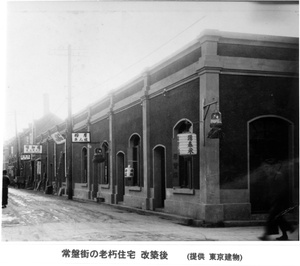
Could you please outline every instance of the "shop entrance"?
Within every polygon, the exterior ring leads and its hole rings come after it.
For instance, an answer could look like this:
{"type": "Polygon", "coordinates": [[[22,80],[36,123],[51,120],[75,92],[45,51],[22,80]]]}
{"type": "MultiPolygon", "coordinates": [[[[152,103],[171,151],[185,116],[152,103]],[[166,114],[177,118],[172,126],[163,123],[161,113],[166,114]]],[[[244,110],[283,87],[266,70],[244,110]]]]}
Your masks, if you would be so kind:
{"type": "Polygon", "coordinates": [[[270,205],[270,198],[272,186],[274,182],[274,177],[278,174],[283,174],[287,187],[291,181],[290,161],[292,157],[292,124],[286,120],[279,117],[271,116],[266,117],[261,117],[250,122],[249,125],[249,163],[250,185],[250,200],[252,213],[264,213],[268,212],[270,205]]]}
{"type": "Polygon", "coordinates": [[[116,169],[117,181],[117,201],[119,202],[123,202],[124,198],[125,190],[125,179],[124,175],[125,163],[124,153],[123,152],[119,152],[117,155],[117,165],[116,169]]]}
{"type": "Polygon", "coordinates": [[[166,195],[165,168],[165,148],[162,146],[157,146],[153,151],[153,178],[154,194],[155,208],[163,208],[164,206],[164,200],[166,199],[166,195]]]}

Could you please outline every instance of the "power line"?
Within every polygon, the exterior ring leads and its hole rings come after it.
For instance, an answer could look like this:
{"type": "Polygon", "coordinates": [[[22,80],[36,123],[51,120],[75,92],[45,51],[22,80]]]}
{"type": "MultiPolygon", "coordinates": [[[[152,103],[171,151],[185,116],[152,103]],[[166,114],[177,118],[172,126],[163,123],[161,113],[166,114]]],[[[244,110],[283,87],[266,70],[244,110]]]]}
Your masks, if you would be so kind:
{"type": "MultiPolygon", "coordinates": [[[[117,77],[128,70],[129,69],[138,64],[147,58],[152,55],[165,46],[171,42],[179,36],[195,25],[206,17],[207,16],[202,16],[201,18],[197,20],[180,32],[166,42],[161,45],[157,48],[138,60],[134,63],[128,66],[122,70],[117,73],[113,76],[107,79],[98,85],[86,90],[83,92],[78,93],[74,96],[71,98],[76,98],[85,93],[95,89],[96,88],[103,85],[113,79],[117,77]]],[[[57,109],[54,113],[58,111],[63,105],[65,103],[66,99],[62,102],[62,103],[57,109]]],[[[62,48],[60,49],[56,49],[59,50],[68,50],[63,48],[62,48]]],[[[43,129],[47,128],[46,127],[46,125],[42,128],[43,129]]],[[[52,117],[50,121],[53,121],[54,117],[53,119],[52,117]]],[[[79,49],[74,49],[77,50],[81,50],[79,49]]],[[[42,130],[40,131],[43,132],[42,130]]]]}
{"type": "Polygon", "coordinates": [[[171,42],[186,31],[205,18],[207,16],[202,16],[202,17],[193,23],[183,30],[166,42],[151,52],[134,63],[130,65],[113,76],[107,79],[98,85],[79,93],[72,97],[75,98],[89,91],[93,90],[98,87],[103,85],[109,81],[117,77],[121,74],[125,72],[129,69],[138,64],[142,61],[144,60],[171,42]]]}

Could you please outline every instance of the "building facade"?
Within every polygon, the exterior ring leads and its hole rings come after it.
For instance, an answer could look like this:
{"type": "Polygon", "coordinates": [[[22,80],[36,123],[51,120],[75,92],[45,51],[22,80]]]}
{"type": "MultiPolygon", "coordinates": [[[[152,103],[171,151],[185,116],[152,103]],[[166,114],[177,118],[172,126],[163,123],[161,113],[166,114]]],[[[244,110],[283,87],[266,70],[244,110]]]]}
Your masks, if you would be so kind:
{"type": "MultiPolygon", "coordinates": [[[[44,144],[42,147],[42,153],[38,154],[29,154],[24,152],[24,147],[30,145],[39,145],[46,141],[44,140],[45,136],[44,132],[52,128],[63,121],[47,109],[46,108],[42,117],[30,124],[28,128],[23,130],[23,132],[17,133],[15,137],[5,142],[3,146],[3,169],[8,170],[8,174],[11,180],[18,184],[18,186],[30,188],[37,184],[39,180],[41,180],[43,175],[46,171],[45,163],[47,159],[47,150],[44,144]]],[[[47,108],[48,104],[46,104],[47,108]]]]}
{"type": "MultiPolygon", "coordinates": [[[[299,59],[298,38],[241,34],[208,30],[202,33],[199,38],[174,55],[153,67],[148,69],[145,73],[112,92],[109,96],[90,106],[85,110],[73,116],[73,133],[90,133],[90,143],[73,143],[72,166],[73,194],[75,198],[98,200],[111,204],[119,204],[149,210],[157,210],[188,217],[208,223],[216,223],[232,220],[250,220],[252,214],[268,212],[267,193],[269,185],[264,169],[268,167],[276,167],[284,174],[289,190],[289,199],[290,205],[298,204],[299,188],[298,160],[299,154],[299,59]],[[101,160],[95,160],[95,154],[101,150],[101,160]],[[132,170],[132,175],[125,175],[125,170],[132,170]]],[[[42,165],[50,181],[55,183],[57,190],[66,186],[67,158],[65,143],[57,144],[51,138],[51,133],[60,132],[64,136],[66,128],[64,123],[37,137],[47,152],[47,158],[42,165]]]]}

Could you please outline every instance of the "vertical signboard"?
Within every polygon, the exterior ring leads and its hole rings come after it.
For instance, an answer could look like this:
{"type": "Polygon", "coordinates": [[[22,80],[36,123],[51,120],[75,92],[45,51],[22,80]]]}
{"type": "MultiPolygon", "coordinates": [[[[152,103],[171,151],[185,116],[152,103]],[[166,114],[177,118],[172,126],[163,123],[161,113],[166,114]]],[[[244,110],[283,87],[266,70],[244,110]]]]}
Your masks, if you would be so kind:
{"type": "Polygon", "coordinates": [[[37,161],[37,174],[40,175],[41,175],[41,161],[37,161]]]}
{"type": "Polygon", "coordinates": [[[181,133],[183,134],[178,134],[177,137],[178,149],[179,155],[196,155],[197,153],[197,143],[196,134],[192,133],[181,133]]]}

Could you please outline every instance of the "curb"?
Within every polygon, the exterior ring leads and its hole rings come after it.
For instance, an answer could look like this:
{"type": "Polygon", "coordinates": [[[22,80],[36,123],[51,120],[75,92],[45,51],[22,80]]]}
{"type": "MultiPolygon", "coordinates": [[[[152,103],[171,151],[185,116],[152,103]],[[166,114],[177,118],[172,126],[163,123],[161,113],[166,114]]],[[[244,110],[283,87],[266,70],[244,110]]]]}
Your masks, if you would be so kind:
{"type": "MultiPolygon", "coordinates": [[[[113,204],[97,201],[95,200],[78,198],[73,196],[73,200],[79,202],[102,204],[106,206],[109,206],[116,209],[124,210],[129,212],[136,213],[142,215],[150,215],[158,217],[162,219],[166,219],[178,224],[186,226],[201,227],[207,228],[238,227],[245,227],[264,226],[267,221],[263,219],[243,220],[235,220],[225,221],[217,223],[208,223],[202,220],[198,220],[178,215],[176,215],[160,211],[156,211],[146,210],[141,209],[118,204],[113,204]]],[[[287,215],[287,220],[293,224],[298,226],[298,220],[292,216],[287,215]]],[[[57,196],[59,195],[53,195],[53,196],[65,198],[66,195],[57,196]]],[[[41,191],[34,191],[32,192],[45,194],[41,191]]]]}
{"type": "Polygon", "coordinates": [[[127,212],[131,212],[143,215],[149,215],[158,217],[163,219],[170,220],[179,224],[190,226],[193,224],[193,219],[181,216],[171,214],[160,212],[153,211],[140,209],[126,206],[122,205],[117,205],[105,203],[101,203],[114,208],[129,211],[127,212]]]}

